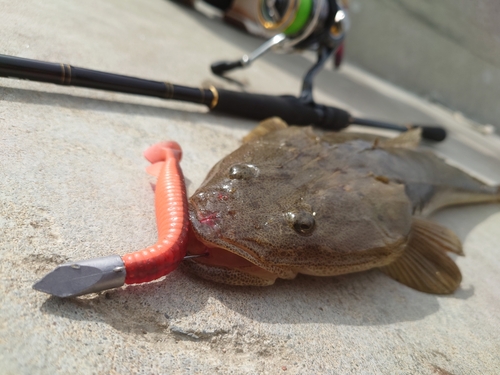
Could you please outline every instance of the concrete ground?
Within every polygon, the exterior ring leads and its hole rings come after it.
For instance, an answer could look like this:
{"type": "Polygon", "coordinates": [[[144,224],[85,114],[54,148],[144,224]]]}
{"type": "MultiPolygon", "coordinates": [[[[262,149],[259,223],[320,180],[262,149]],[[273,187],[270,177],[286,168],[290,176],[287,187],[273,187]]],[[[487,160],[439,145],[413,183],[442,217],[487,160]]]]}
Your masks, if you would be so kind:
{"type": "Polygon", "coordinates": [[[353,25],[347,37],[346,57],[355,64],[408,90],[462,112],[475,119],[492,124],[500,131],[500,108],[498,104],[500,92],[500,3],[496,0],[480,0],[474,1],[460,0],[421,1],[407,0],[348,0],[353,25]]]}
{"type": "MultiPolygon", "coordinates": [[[[152,188],[141,152],[154,142],[175,138],[184,148],[183,168],[192,193],[215,162],[239,145],[239,139],[256,123],[207,113],[205,108],[190,104],[9,79],[0,79],[0,361],[2,374],[165,374],[173,373],[294,374],[322,373],[337,374],[500,374],[500,289],[500,204],[451,208],[436,215],[435,219],[454,230],[463,241],[466,257],[456,259],[464,277],[461,288],[451,296],[426,295],[399,284],[375,270],[333,278],[301,277],[264,288],[237,288],[206,282],[177,270],[160,281],[64,301],[32,290],[30,285],[60,263],[140,249],[156,241],[152,188]]],[[[0,53],[49,61],[194,86],[209,82],[235,90],[237,85],[211,76],[208,64],[221,59],[236,58],[261,42],[218,21],[166,1],[89,1],[13,2],[0,0],[0,53]]],[[[324,71],[317,80],[316,101],[344,107],[357,115],[399,122],[439,123],[449,128],[449,138],[441,144],[429,145],[452,162],[493,183],[500,183],[500,138],[481,134],[481,127],[441,107],[423,101],[346,64],[340,72],[324,71]]],[[[232,78],[244,84],[247,91],[275,94],[299,92],[301,75],[310,64],[307,56],[268,55],[248,70],[233,73],[232,78]]]]}

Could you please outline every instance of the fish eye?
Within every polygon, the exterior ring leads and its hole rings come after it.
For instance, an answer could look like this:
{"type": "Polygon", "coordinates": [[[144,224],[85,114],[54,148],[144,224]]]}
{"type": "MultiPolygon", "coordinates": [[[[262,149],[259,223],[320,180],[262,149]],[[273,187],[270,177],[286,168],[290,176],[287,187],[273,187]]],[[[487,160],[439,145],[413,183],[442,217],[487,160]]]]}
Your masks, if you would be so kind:
{"type": "Polygon", "coordinates": [[[229,178],[232,179],[236,179],[247,180],[257,176],[259,171],[259,169],[253,165],[249,164],[236,164],[232,166],[231,166],[229,170],[229,178]]]}
{"type": "Polygon", "coordinates": [[[315,220],[314,216],[310,213],[306,212],[290,212],[286,214],[286,215],[290,223],[295,231],[299,234],[305,236],[311,235],[315,228],[315,220]]]}

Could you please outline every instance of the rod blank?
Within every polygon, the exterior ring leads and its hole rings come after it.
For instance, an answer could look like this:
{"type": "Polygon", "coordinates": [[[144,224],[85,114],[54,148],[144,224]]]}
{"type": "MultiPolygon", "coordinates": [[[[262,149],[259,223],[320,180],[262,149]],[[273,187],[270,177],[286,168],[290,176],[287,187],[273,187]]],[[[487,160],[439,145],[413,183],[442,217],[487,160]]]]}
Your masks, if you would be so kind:
{"type": "MultiPolygon", "coordinates": [[[[149,80],[82,68],[66,64],[54,63],[28,59],[4,55],[0,55],[0,76],[17,78],[56,84],[82,87],[182,101],[206,105],[211,109],[218,112],[258,120],[262,120],[269,117],[276,116],[283,118],[286,122],[296,125],[315,125],[323,129],[338,131],[352,124],[404,131],[417,126],[413,125],[406,126],[365,119],[354,118],[346,111],[339,108],[306,102],[294,96],[277,96],[247,93],[211,88],[207,89],[187,87],[165,82],[149,80]]],[[[422,136],[427,139],[435,141],[442,141],[446,136],[446,130],[438,126],[417,125],[422,128],[422,136]]]]}

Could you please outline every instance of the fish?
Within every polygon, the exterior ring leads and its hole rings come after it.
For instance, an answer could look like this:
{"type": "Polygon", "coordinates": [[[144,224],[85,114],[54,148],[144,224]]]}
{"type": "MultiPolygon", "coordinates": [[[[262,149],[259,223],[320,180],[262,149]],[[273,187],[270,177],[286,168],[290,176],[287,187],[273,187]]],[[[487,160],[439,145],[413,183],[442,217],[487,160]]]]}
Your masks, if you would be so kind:
{"type": "Polygon", "coordinates": [[[318,132],[309,127],[289,126],[279,118],[262,121],[243,141],[241,147],[224,158],[213,167],[202,184],[189,199],[189,216],[190,226],[187,255],[206,255],[183,262],[187,270],[205,279],[232,285],[272,286],[276,279],[293,279],[298,274],[318,276],[335,276],[377,268],[390,277],[415,290],[435,294],[451,294],[458,288],[462,279],[460,270],[448,252],[463,256],[462,244],[454,232],[427,218],[432,212],[449,205],[500,201],[500,187],[488,185],[446,162],[430,151],[419,149],[420,135],[419,129],[411,130],[391,139],[374,135],[349,132],[318,132]]]}

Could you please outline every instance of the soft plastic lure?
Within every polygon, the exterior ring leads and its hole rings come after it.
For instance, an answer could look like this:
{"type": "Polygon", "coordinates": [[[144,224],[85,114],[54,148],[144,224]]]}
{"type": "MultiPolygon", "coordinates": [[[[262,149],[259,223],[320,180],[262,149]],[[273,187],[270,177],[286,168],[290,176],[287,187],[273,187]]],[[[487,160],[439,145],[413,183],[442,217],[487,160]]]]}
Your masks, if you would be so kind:
{"type": "Polygon", "coordinates": [[[183,154],[180,147],[176,142],[163,142],[155,145],[145,151],[144,156],[153,164],[147,169],[149,173],[158,177],[155,193],[155,205],[158,234],[158,242],[153,245],[142,250],[122,256],[126,272],[125,284],[131,284],[147,282],[162,277],[174,270],[182,260],[186,253],[188,226],[188,206],[183,175],[179,163],[183,154]]]}
{"type": "Polygon", "coordinates": [[[168,141],[156,144],[145,151],[144,155],[152,164],[147,168],[147,172],[158,177],[155,193],[155,200],[156,218],[158,230],[158,239],[157,243],[142,250],[127,254],[122,257],[115,255],[69,263],[59,266],[35,284],[33,289],[61,297],[71,297],[118,287],[124,284],[133,284],[151,281],[166,275],[175,269],[183,259],[186,253],[187,239],[189,225],[188,216],[188,206],[183,175],[179,164],[182,156],[181,148],[176,142],[168,141]]]}

